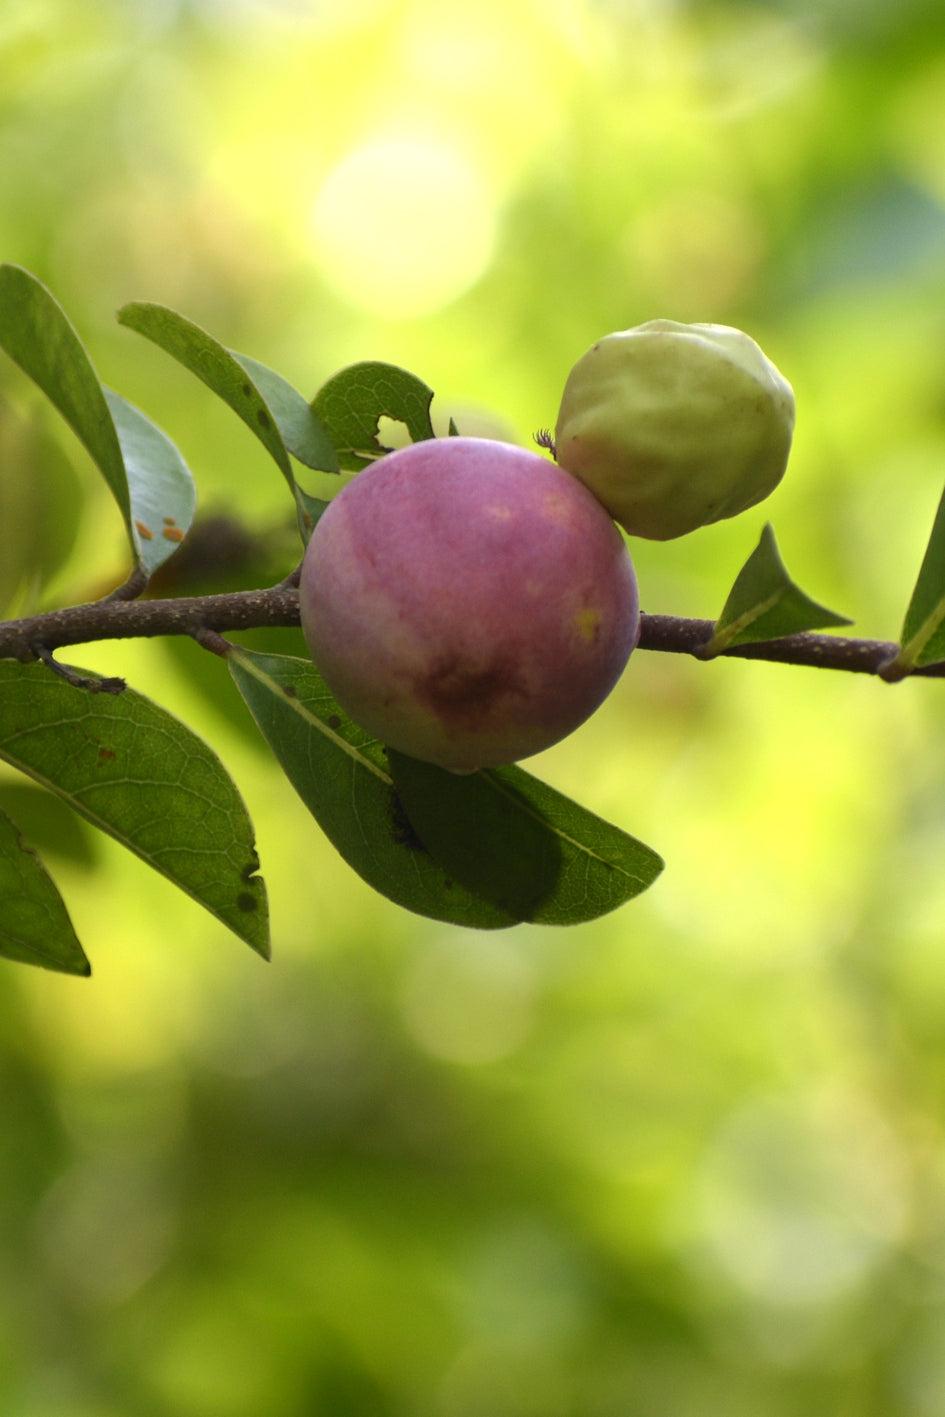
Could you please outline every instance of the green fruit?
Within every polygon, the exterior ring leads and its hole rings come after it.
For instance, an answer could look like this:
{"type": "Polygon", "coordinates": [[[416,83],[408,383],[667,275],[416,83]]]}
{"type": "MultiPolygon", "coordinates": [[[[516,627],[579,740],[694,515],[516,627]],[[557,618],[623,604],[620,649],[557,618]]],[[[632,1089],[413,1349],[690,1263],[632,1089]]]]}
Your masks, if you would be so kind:
{"type": "Polygon", "coordinates": [[[555,432],[557,463],[585,483],[607,510],[630,534],[659,540],[670,539],[740,512],[769,496],[785,472],[794,426],[795,406],[792,388],[749,335],[728,326],[656,320],[600,339],[573,367],[565,386],[555,432]]]}

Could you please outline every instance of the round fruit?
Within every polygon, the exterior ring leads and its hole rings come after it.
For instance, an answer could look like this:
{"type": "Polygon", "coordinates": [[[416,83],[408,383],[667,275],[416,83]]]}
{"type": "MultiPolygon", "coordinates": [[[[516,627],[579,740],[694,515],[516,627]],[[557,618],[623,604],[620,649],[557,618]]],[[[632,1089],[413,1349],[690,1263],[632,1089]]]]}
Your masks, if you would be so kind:
{"type": "Polygon", "coordinates": [[[625,543],[610,517],[580,483],[539,454],[505,443],[459,436],[419,442],[387,455],[357,475],[333,500],[316,525],[304,557],[300,585],[301,624],[313,658],[341,707],[372,736],[405,753],[459,772],[505,764],[536,753],[568,735],[594,711],[614,687],[639,636],[637,581],[625,543]]]}
{"type": "Polygon", "coordinates": [[[771,493],[785,472],[793,434],[795,405],[791,387],[750,336],[727,326],[657,320],[602,338],[574,366],[566,383],[555,431],[557,463],[585,483],[616,520],[631,534],[659,540],[673,538],[745,510],[771,493]]]}

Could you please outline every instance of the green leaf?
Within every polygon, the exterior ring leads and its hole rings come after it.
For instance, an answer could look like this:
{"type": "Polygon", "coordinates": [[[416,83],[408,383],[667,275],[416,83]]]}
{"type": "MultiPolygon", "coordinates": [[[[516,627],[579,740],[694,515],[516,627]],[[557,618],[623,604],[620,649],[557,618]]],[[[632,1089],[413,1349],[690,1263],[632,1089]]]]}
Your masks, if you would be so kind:
{"type": "Polygon", "coordinates": [[[265,887],[260,876],[251,823],[237,788],[210,747],[182,723],[152,701],[128,688],[119,695],[93,694],[70,685],[41,665],[0,659],[0,757],[57,794],[94,825],[116,839],[199,902],[265,958],[269,952],[268,917],[265,887]]]}
{"type": "Polygon", "coordinates": [[[595,918],[644,890],[656,877],[664,864],[656,854],[515,766],[461,777],[385,749],[344,715],[313,663],[285,656],[251,653],[240,647],[228,655],[233,678],[292,784],[341,855],[376,890],[415,913],[472,927],[495,928],[531,920],[552,924],[573,924],[595,918]]]}
{"type": "Polygon", "coordinates": [[[377,437],[380,417],[386,417],[405,424],[414,442],[432,438],[434,434],[429,413],[434,391],[413,375],[395,366],[378,362],[361,362],[348,367],[331,377],[319,390],[312,401],[312,407],[327,430],[337,451],[341,469],[355,472],[389,451],[380,444],[377,437]]]}
{"type": "Polygon", "coordinates": [[[0,265],[0,345],[40,387],[77,434],[103,474],[119,505],[133,545],[131,502],[121,447],[104,391],[86,351],[69,320],[50,292],[26,270],[12,264],[0,265]]]}
{"type": "Polygon", "coordinates": [[[905,674],[912,669],[945,660],[945,492],[938,505],[930,537],[905,617],[901,637],[902,648],[886,672],[895,675],[898,670],[905,674]]]}
{"type": "Polygon", "coordinates": [[[715,628],[712,638],[703,651],[703,657],[711,657],[734,645],[776,639],[789,635],[819,628],[847,625],[853,622],[812,600],[792,581],[782,561],[771,525],[766,523],[757,547],[738,574],[715,628]]]}
{"type": "MultiPolygon", "coordinates": [[[[86,821],[78,816],[68,805],[54,794],[21,775],[0,781],[0,808],[16,821],[28,842],[46,857],[53,856],[80,868],[87,873],[95,869],[100,861],[99,838],[86,821]]],[[[204,658],[211,658],[204,650],[204,658]]]]}
{"type": "Polygon", "coordinates": [[[194,514],[195,494],[191,475],[173,444],[152,422],[120,396],[103,388],[81,341],[58,303],[40,282],[18,266],[0,265],[0,345],[39,385],[79,437],[102,472],[121,509],[135,561],[148,576],[178,548],[177,532],[187,532],[194,514]]]}
{"type": "Polygon", "coordinates": [[[273,412],[252,378],[236,357],[208,333],[185,317],[164,306],[148,302],[131,302],[118,312],[118,322],[148,338],[199,378],[237,414],[270,454],[289,484],[294,488],[294,479],[287,449],[273,412]]]}
{"type": "Polygon", "coordinates": [[[279,374],[248,356],[233,351],[235,358],[250,376],[265,400],[275,419],[286,448],[296,459],[309,468],[337,474],[340,470],[336,451],[327,431],[304,396],[279,374]]]}
{"type": "Polygon", "coordinates": [[[296,495],[300,511],[300,521],[303,538],[306,542],[319,519],[330,504],[327,500],[316,498],[297,486],[296,495]]]}
{"type": "Polygon", "coordinates": [[[304,539],[308,535],[324,504],[308,497],[296,483],[288,453],[298,447],[311,457],[323,443],[316,419],[304,420],[292,395],[297,392],[280,376],[244,356],[236,356],[202,328],[166,306],[148,302],[130,302],[118,312],[118,322],[148,338],[198,377],[239,416],[273,458],[293,493],[304,539]],[[265,392],[255,376],[261,370],[265,392]],[[266,394],[274,398],[278,408],[271,407],[266,394]]]}
{"type": "Polygon", "coordinates": [[[369,885],[396,903],[420,915],[476,928],[501,928],[517,921],[505,910],[471,892],[447,874],[423,846],[407,817],[391,779],[384,748],[344,715],[312,662],[287,656],[263,654],[237,648],[227,655],[235,682],[289,780],[338,852],[369,885]]]}
{"type": "Polygon", "coordinates": [[[196,508],[196,492],[192,476],[175,445],[151,420],[118,394],[106,388],[105,395],[121,444],[129,486],[133,519],[133,534],[138,562],[149,576],[175,552],[191,526],[196,508]]]}
{"type": "Polygon", "coordinates": [[[388,749],[393,782],[412,826],[440,863],[464,885],[522,921],[559,925],[582,924],[618,907],[650,886],[665,864],[652,849],[572,801],[515,765],[460,776],[388,749]]]}
{"type": "Polygon", "coordinates": [[[76,935],[62,898],[37,855],[27,846],[14,822],[0,810],[0,957],[71,974],[89,976],[91,968],[76,935]]]}

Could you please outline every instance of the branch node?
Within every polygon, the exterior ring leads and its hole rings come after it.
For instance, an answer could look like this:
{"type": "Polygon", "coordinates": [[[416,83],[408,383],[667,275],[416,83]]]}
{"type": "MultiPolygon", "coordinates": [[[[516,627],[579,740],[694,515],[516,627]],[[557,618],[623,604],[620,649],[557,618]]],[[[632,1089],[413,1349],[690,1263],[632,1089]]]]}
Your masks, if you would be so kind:
{"type": "Polygon", "coordinates": [[[900,682],[911,675],[913,667],[902,663],[898,655],[884,661],[877,668],[875,675],[883,681],[891,684],[900,682]]]}
{"type": "Polygon", "coordinates": [[[147,587],[149,582],[149,576],[141,565],[136,565],[125,582],[103,598],[105,602],[114,601],[131,601],[137,599],[147,587]]]}
{"type": "Polygon", "coordinates": [[[234,648],[233,644],[217,631],[205,625],[200,625],[191,631],[192,638],[202,647],[215,654],[224,657],[234,648]]]}
{"type": "Polygon", "coordinates": [[[288,576],[275,587],[275,589],[297,589],[299,585],[300,581],[302,562],[299,563],[288,576]]]}

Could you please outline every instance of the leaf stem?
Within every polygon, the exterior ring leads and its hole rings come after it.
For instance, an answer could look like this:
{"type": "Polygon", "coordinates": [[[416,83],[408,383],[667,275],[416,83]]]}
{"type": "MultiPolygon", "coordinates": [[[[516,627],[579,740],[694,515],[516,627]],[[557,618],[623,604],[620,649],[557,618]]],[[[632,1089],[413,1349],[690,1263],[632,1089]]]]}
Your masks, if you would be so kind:
{"type": "Polygon", "coordinates": [[[117,677],[87,676],[71,667],[56,660],[51,650],[45,644],[35,644],[35,653],[37,658],[56,674],[74,687],[95,693],[107,693],[115,695],[123,692],[127,686],[124,679],[117,677]]]}
{"type": "Polygon", "coordinates": [[[138,565],[131,572],[125,582],[104,598],[109,601],[117,600],[128,601],[136,599],[146,590],[149,578],[143,567],[138,565]]]}

